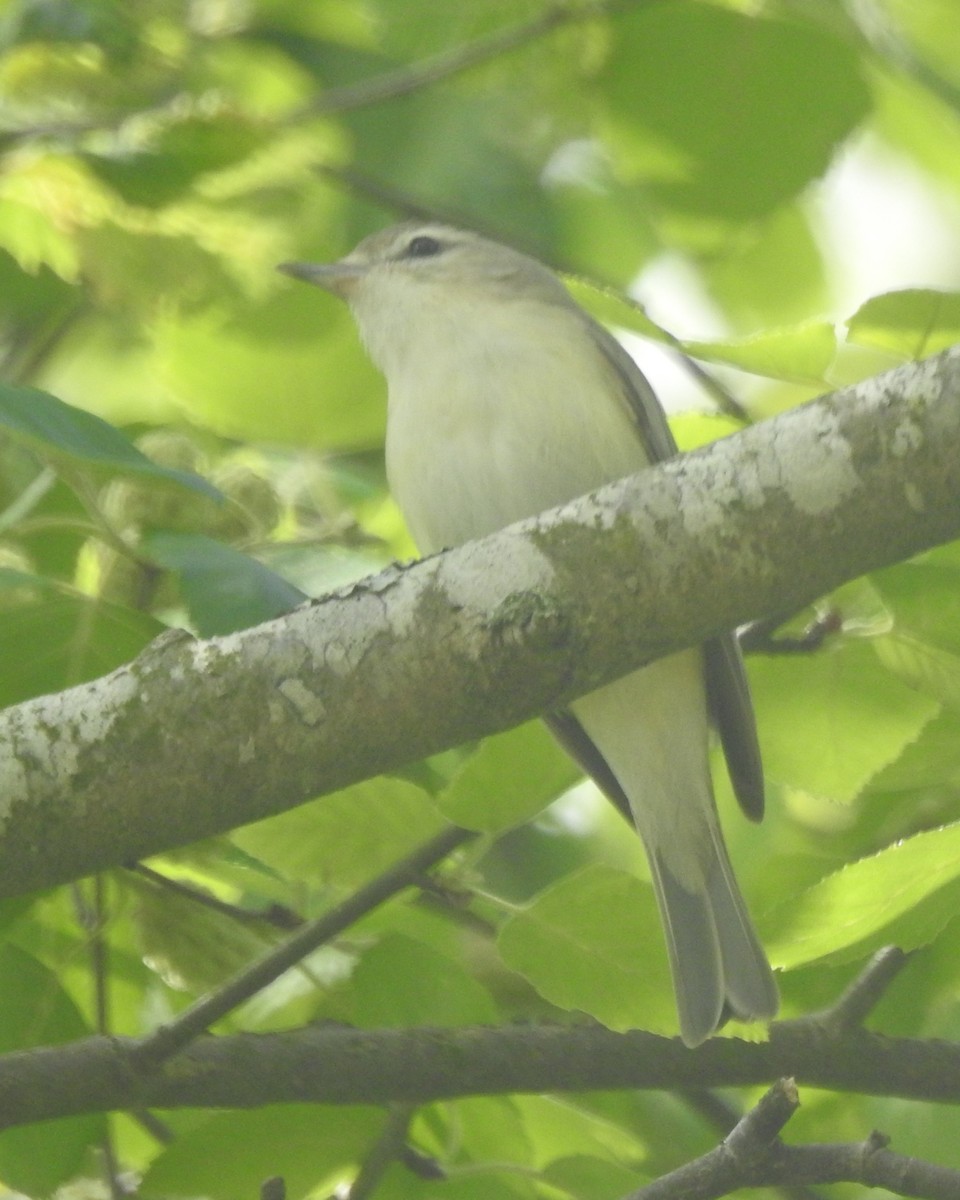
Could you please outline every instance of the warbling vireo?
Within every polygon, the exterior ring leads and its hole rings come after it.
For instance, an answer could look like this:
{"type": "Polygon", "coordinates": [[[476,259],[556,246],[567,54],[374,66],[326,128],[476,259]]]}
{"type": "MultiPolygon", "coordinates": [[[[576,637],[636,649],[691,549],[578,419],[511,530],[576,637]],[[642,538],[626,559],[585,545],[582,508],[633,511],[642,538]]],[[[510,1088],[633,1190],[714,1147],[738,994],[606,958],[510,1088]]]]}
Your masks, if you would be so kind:
{"type": "MultiPolygon", "coordinates": [[[[291,263],[279,269],[347,299],[371,357],[387,377],[388,393],[386,456],[389,485],[422,552],[433,552],[497,530],[676,454],[676,445],[651,387],[619,343],[576,304],[555,274],[519,252],[468,232],[436,224],[407,223],[367,237],[342,261],[325,265],[291,263]]],[[[708,762],[708,709],[719,729],[735,790],[746,815],[759,821],[763,810],[763,779],[752,711],[740,654],[733,636],[660,660],[586,696],[547,720],[562,743],[634,821],[645,845],[665,931],[684,1042],[695,1046],[715,1031],[727,1010],[744,1019],[772,1018],[779,1006],[776,985],[735,880],[718,822],[708,762]]]]}

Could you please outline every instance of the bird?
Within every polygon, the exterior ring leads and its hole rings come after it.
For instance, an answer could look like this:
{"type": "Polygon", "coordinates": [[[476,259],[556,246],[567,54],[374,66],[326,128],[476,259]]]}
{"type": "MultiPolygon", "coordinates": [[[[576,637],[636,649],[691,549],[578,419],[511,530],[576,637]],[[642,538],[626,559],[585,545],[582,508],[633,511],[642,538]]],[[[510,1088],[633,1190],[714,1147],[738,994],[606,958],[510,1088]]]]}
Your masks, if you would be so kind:
{"type": "MultiPolygon", "coordinates": [[[[429,221],[408,221],[367,236],[347,256],[333,263],[290,262],[277,268],[288,275],[321,287],[348,302],[367,352],[387,382],[386,464],[388,484],[420,552],[428,554],[476,539],[672,457],[679,452],[662,408],[643,373],[613,335],[577,304],[557,274],[530,255],[466,229],[429,221]]],[[[666,941],[682,1040],[691,1047],[701,1044],[732,1015],[743,1020],[772,1020],[780,1004],[776,982],[734,875],[717,814],[708,756],[711,719],[719,732],[734,790],[747,817],[760,821],[764,805],[763,769],[745,670],[733,632],[706,644],[659,659],[583,696],[545,719],[558,740],[634,825],[644,844],[666,941]]]]}

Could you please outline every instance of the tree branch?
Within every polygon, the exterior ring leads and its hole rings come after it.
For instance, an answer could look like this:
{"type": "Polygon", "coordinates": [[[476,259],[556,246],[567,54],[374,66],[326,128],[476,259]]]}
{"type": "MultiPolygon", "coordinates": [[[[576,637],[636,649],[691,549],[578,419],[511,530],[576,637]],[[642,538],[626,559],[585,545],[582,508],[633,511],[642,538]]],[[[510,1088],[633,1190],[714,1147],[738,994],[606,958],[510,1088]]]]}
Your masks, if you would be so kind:
{"type": "Polygon", "coordinates": [[[444,858],[455,848],[476,836],[472,832],[450,825],[362,887],[337,906],[307,924],[239,972],[223,986],[205,995],[138,1043],[133,1052],[133,1062],[139,1071],[152,1071],[163,1061],[177,1053],[194,1038],[279,977],[313,951],[329,941],[398,892],[413,884],[421,873],[444,858]]]}
{"type": "Polygon", "coordinates": [[[749,620],[798,609],[844,581],[960,535],[960,351],[955,350],[853,386],[497,534],[407,567],[398,566],[262,626],[203,642],[176,633],[160,638],[132,663],[99,680],[0,713],[0,896],[55,884],[212,835],[557,707],[626,671],[749,620]]]}
{"type": "Polygon", "coordinates": [[[954,1200],[960,1193],[960,1173],[887,1151],[888,1139],[875,1131],[863,1144],[823,1144],[785,1147],[777,1135],[800,1105],[794,1080],[782,1079],[767,1092],[755,1108],[744,1116],[723,1143],[710,1152],[631,1194],[623,1200],[719,1200],[744,1188],[767,1187],[788,1183],[859,1183],[871,1187],[883,1187],[896,1194],[928,1200],[954,1200]]]}
{"type": "Polygon", "coordinates": [[[135,1039],[93,1037],[67,1045],[11,1053],[0,1058],[0,1128],[84,1113],[150,1108],[243,1108],[282,1103],[367,1104],[422,1103],[468,1096],[596,1090],[758,1086],[791,1075],[802,1085],[845,1092],[954,1104],[960,1103],[960,1044],[886,1037],[860,1029],[833,1031],[810,1019],[773,1024],[767,1044],[716,1037],[692,1051],[678,1041],[639,1031],[616,1033],[599,1026],[539,1026],[391,1029],[368,1029],[323,1025],[274,1034],[201,1037],[154,1071],[138,1070],[135,1039]]]}

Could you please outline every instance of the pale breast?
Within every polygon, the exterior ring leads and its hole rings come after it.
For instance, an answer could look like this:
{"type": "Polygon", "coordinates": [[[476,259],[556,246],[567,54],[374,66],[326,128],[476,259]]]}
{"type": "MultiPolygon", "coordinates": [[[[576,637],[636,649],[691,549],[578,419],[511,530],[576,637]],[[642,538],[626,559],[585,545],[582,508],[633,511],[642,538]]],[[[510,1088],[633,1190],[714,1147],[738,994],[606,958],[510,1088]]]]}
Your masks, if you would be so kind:
{"type": "Polygon", "coordinates": [[[433,349],[388,376],[389,396],[387,467],[391,489],[421,550],[431,551],[481,536],[642,468],[649,461],[620,391],[619,382],[575,312],[544,306],[510,305],[481,321],[438,320],[433,349]]]}

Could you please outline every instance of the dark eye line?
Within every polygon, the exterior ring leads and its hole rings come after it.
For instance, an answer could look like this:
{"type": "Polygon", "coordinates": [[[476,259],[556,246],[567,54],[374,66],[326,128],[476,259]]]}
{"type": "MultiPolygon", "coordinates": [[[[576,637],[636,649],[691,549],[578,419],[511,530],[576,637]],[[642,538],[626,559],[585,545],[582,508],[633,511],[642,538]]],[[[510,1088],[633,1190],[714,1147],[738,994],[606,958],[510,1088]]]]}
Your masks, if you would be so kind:
{"type": "Polygon", "coordinates": [[[401,257],[413,258],[434,256],[440,253],[444,245],[436,238],[426,235],[417,235],[411,239],[402,253],[401,257]]]}

